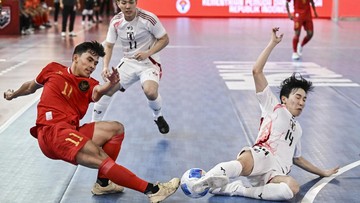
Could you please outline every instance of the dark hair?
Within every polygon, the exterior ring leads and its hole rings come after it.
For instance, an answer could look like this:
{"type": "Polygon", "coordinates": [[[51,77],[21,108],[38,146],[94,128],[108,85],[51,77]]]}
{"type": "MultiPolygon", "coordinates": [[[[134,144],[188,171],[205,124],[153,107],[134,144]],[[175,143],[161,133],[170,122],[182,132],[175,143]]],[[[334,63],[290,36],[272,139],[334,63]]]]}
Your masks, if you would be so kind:
{"type": "Polygon", "coordinates": [[[75,54],[79,54],[80,55],[88,51],[89,51],[93,54],[95,54],[101,57],[105,56],[105,53],[104,48],[99,42],[95,41],[92,41],[88,42],[84,42],[76,46],[74,50],[73,55],[75,54]]]}
{"type": "Polygon", "coordinates": [[[312,91],[314,87],[313,86],[311,81],[309,81],[302,77],[300,73],[297,73],[295,72],[288,78],[283,81],[280,86],[280,100],[281,102],[281,97],[284,96],[287,98],[288,98],[290,93],[295,89],[301,88],[302,89],[307,93],[310,91],[312,91]]]}

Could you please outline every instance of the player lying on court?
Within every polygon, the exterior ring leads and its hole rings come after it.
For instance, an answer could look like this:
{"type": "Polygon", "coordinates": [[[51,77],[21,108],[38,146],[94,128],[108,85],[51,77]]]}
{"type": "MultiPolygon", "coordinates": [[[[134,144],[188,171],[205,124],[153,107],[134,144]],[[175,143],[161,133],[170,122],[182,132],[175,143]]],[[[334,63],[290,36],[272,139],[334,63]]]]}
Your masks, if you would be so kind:
{"type": "Polygon", "coordinates": [[[210,193],[217,195],[242,196],[259,199],[270,200],[287,200],[291,199],[298,193],[300,188],[298,182],[292,177],[288,175],[293,164],[311,173],[324,177],[330,176],[338,172],[339,167],[332,168],[327,170],[320,169],[301,156],[301,144],[300,139],[302,135],[302,130],[300,124],[296,119],[304,109],[307,97],[307,93],[313,89],[312,83],[303,78],[300,74],[295,73],[281,83],[280,98],[280,102],[272,92],[269,86],[263,71],[266,62],[270,54],[276,45],[282,40],[283,34],[277,35],[279,28],[273,28],[270,42],[258,57],[252,71],[255,84],[256,93],[262,112],[263,118],[255,144],[251,147],[244,147],[238,155],[236,160],[219,163],[209,171],[195,183],[192,190],[198,193],[210,188],[210,193]],[[240,176],[246,176],[252,187],[245,187],[240,180],[229,183],[229,178],[236,178],[240,176]]]}
{"type": "Polygon", "coordinates": [[[113,88],[119,81],[119,75],[116,69],[113,68],[112,73],[107,77],[108,81],[101,85],[94,79],[90,76],[95,69],[100,57],[105,55],[103,46],[96,41],[81,43],[75,47],[72,57],[72,65],[69,67],[53,62],[44,67],[35,80],[25,82],[18,90],[7,90],[4,94],[4,99],[11,100],[20,96],[32,94],[43,87],[43,91],[37,107],[37,115],[36,126],[30,129],[30,133],[37,139],[41,150],[49,159],[59,159],[75,165],[79,164],[91,168],[98,169],[98,178],[92,190],[93,194],[98,195],[121,192],[127,187],[146,194],[151,202],[158,202],[163,200],[175,192],[179,185],[179,179],[175,178],[166,183],[153,184],[141,179],[124,167],[115,163],[121,148],[121,145],[124,138],[124,127],[121,123],[114,121],[103,121],[87,123],[80,126],[79,122],[83,117],[87,111],[89,103],[97,101],[105,94],[111,92],[113,88]]]}

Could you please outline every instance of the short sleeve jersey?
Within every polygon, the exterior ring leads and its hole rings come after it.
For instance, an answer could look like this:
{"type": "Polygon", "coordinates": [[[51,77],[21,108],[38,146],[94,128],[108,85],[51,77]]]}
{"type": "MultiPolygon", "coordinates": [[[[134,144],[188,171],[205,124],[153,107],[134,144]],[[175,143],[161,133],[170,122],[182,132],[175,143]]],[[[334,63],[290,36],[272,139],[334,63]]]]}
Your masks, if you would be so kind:
{"type": "MultiPolygon", "coordinates": [[[[122,12],[120,12],[112,18],[108,30],[107,34],[106,41],[114,44],[118,38],[122,44],[123,54],[125,58],[133,58],[135,54],[141,51],[145,51],[151,48],[155,44],[156,40],[162,37],[167,33],[165,29],[159,20],[157,16],[152,13],[139,8],[137,8],[137,13],[135,18],[131,21],[126,21],[122,12]]],[[[156,62],[160,63],[160,58],[157,52],[151,56],[156,62]]]]}
{"type": "Polygon", "coordinates": [[[311,16],[311,13],[310,0],[287,0],[287,2],[289,2],[293,1],[294,5],[294,12],[304,16],[311,16]]]}
{"type": "Polygon", "coordinates": [[[83,117],[87,111],[89,103],[93,102],[92,96],[93,88],[100,83],[93,78],[79,77],[72,74],[70,68],[54,62],[52,62],[42,69],[36,79],[36,83],[37,83],[43,86],[43,91],[37,108],[38,112],[36,124],[39,125],[51,125],[63,121],[73,125],[79,126],[79,122],[83,117]]]}
{"type": "Polygon", "coordinates": [[[293,161],[293,157],[297,157],[301,156],[301,144],[300,139],[302,135],[302,130],[300,124],[296,121],[294,117],[287,109],[284,105],[280,104],[278,100],[272,92],[268,85],[262,92],[257,93],[257,97],[260,104],[263,116],[265,116],[263,121],[261,124],[257,139],[255,145],[262,146],[266,148],[276,156],[279,162],[283,167],[289,170],[292,165],[293,161]]]}

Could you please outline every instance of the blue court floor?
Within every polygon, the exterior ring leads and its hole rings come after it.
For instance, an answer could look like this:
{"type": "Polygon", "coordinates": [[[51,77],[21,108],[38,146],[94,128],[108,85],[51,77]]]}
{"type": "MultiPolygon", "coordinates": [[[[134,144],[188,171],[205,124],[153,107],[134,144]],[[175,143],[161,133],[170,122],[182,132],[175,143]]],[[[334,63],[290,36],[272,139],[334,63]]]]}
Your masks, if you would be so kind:
{"type": "MultiPolygon", "coordinates": [[[[288,19],[198,18],[161,18],[168,32],[171,43],[161,52],[163,72],[160,89],[163,100],[163,113],[170,125],[170,132],[166,135],[160,134],[152,119],[152,115],[138,82],[124,93],[117,92],[104,119],[121,121],[125,126],[125,138],[117,162],[150,182],[166,181],[174,177],[180,177],[189,168],[198,167],[208,170],[219,162],[233,160],[242,147],[253,143],[257,135],[260,113],[254,90],[251,69],[257,57],[269,41],[271,28],[277,26],[284,35],[283,41],[275,48],[268,61],[265,71],[271,87],[277,94],[279,83],[293,72],[299,72],[314,83],[316,89],[308,95],[307,105],[299,120],[303,129],[302,149],[304,157],[321,168],[341,167],[339,173],[331,177],[321,178],[294,166],[290,174],[301,184],[301,191],[291,202],[320,203],[359,202],[360,175],[360,65],[360,21],[345,21],[335,22],[325,19],[315,19],[314,24],[314,38],[304,47],[302,60],[296,61],[291,60],[292,49],[293,25],[288,19]]],[[[114,202],[129,203],[147,202],[146,195],[127,189],[124,193],[104,196],[93,196],[90,191],[96,179],[96,170],[47,159],[38,148],[37,142],[29,133],[29,128],[34,125],[36,117],[36,106],[41,90],[34,95],[18,98],[12,101],[0,100],[0,203],[107,203],[114,202]]],[[[78,37],[61,39],[60,34],[61,25],[40,31],[28,36],[0,36],[0,92],[19,88],[23,82],[34,79],[44,66],[52,61],[70,65],[73,46],[85,40],[105,41],[107,23],[82,27],[78,17],[75,28],[78,37]]],[[[165,202],[172,203],[204,203],[263,202],[241,197],[221,197],[209,195],[199,199],[189,199],[180,189],[165,202]]],[[[111,63],[114,67],[121,57],[121,48],[118,43],[115,48],[111,63]]],[[[93,77],[100,80],[101,60],[93,77]]],[[[92,105],[88,112],[82,122],[90,122],[92,105]]]]}

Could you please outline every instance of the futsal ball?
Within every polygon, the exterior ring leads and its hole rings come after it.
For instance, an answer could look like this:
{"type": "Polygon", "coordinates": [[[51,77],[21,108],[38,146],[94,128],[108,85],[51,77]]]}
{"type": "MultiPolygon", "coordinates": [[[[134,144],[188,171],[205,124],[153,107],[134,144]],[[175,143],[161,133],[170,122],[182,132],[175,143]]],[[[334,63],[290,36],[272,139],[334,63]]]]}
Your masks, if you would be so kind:
{"type": "Polygon", "coordinates": [[[196,181],[206,174],[206,173],[207,172],[200,168],[191,168],[184,173],[181,179],[181,184],[180,186],[185,195],[186,195],[192,198],[199,198],[204,196],[208,193],[209,189],[207,189],[201,193],[195,193],[192,189],[194,182],[196,181]]]}

